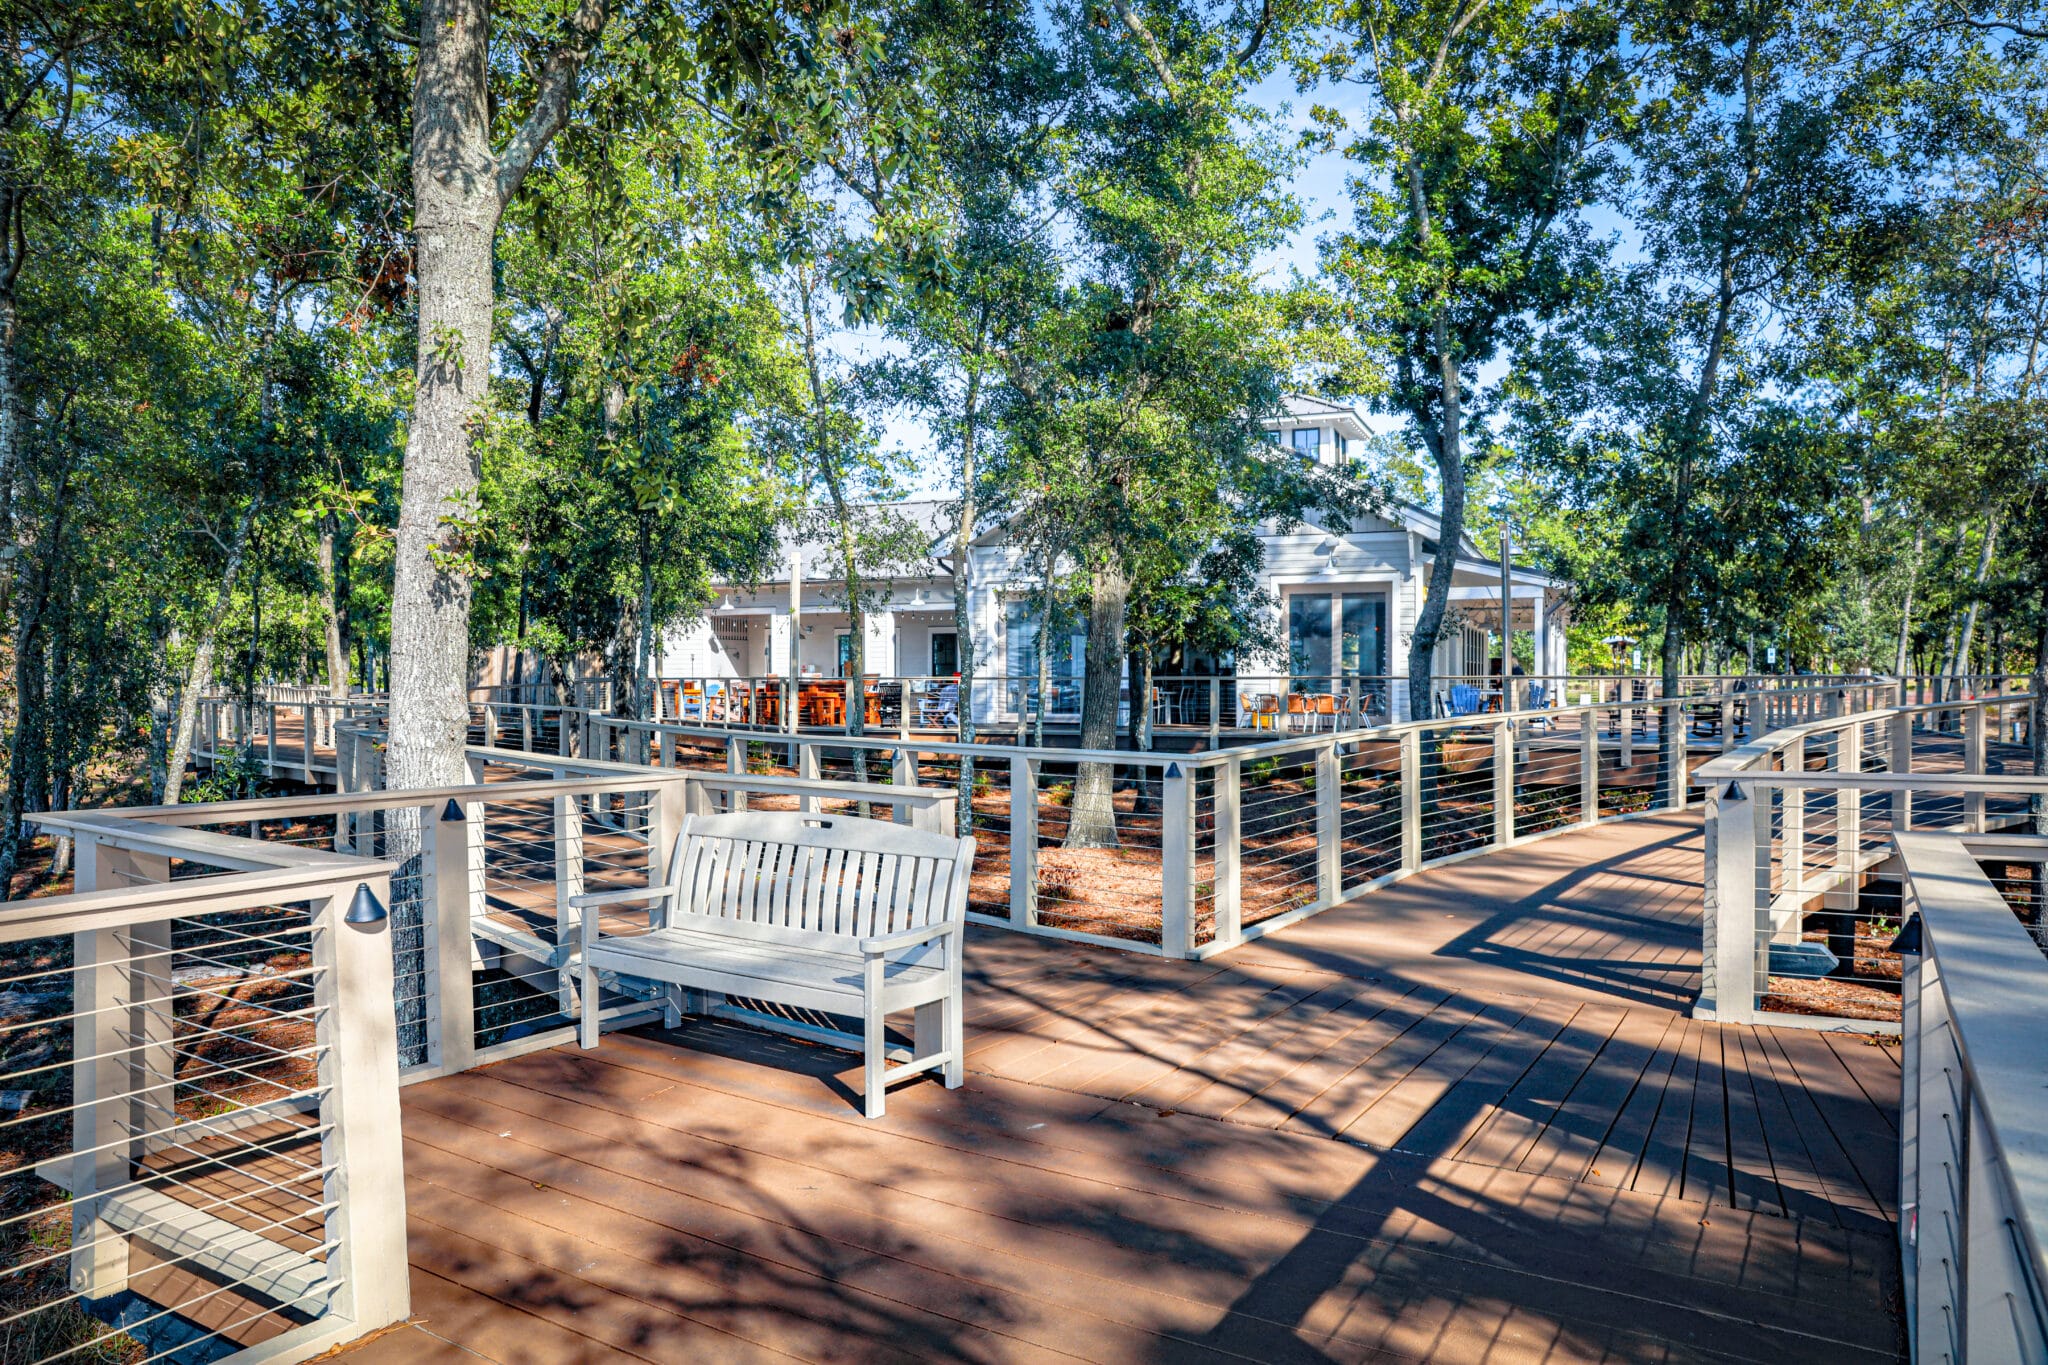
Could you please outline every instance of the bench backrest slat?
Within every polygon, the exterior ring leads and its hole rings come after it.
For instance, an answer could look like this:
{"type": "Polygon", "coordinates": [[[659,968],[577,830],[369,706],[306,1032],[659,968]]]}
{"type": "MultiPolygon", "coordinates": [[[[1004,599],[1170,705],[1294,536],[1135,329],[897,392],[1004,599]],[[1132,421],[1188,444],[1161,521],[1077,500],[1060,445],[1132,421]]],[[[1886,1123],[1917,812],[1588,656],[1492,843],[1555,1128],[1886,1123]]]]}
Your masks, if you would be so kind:
{"type": "Polygon", "coordinates": [[[778,812],[741,812],[685,818],[671,862],[671,881],[679,891],[672,912],[693,922],[717,921],[757,938],[826,937],[857,940],[963,917],[973,842],[887,822],[778,812]]]}

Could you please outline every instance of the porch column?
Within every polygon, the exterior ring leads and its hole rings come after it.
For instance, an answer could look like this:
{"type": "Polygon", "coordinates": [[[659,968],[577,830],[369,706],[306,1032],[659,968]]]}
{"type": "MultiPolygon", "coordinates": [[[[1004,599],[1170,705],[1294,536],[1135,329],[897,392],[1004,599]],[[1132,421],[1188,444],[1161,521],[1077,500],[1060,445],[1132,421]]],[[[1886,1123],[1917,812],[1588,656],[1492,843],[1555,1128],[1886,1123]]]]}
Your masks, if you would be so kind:
{"type": "MultiPolygon", "coordinates": [[[[1534,647],[1531,672],[1539,676],[1551,673],[1549,629],[1544,590],[1539,587],[1535,592],[1532,605],[1534,647]]],[[[1554,686],[1546,690],[1554,694],[1554,686]]]]}

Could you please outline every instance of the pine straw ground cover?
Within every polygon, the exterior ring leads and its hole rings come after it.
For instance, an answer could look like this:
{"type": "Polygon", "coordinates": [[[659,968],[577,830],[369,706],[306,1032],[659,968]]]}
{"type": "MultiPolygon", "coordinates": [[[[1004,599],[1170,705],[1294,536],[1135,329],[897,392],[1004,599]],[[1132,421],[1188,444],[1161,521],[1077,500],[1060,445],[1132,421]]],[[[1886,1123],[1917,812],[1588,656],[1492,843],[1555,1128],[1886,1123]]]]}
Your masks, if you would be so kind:
{"type": "MultiPolygon", "coordinates": [[[[29,1092],[21,1110],[0,1120],[0,1307],[0,1350],[0,1365],[20,1365],[65,1353],[66,1360],[96,1363],[137,1362],[150,1353],[141,1341],[90,1316],[71,1298],[67,1279],[72,1217],[67,1193],[35,1173],[36,1164],[72,1151],[73,940],[64,936],[15,943],[0,952],[0,1068],[5,1088],[29,1092]]],[[[181,976],[173,1013],[178,1025],[175,1106],[179,1119],[197,1119],[314,1086],[313,1025],[302,1018],[278,1018],[273,1012],[301,1009],[308,1001],[307,983],[266,974],[304,966],[304,953],[284,952],[252,957],[239,972],[204,981],[181,976]]],[[[238,1209],[228,1204],[212,1212],[233,1220],[238,1209]]],[[[180,926],[183,942],[202,920],[180,926]]],[[[277,1239],[306,1228],[267,1231],[277,1239]]],[[[171,1157],[192,1157],[191,1149],[172,1149],[171,1157]]]]}

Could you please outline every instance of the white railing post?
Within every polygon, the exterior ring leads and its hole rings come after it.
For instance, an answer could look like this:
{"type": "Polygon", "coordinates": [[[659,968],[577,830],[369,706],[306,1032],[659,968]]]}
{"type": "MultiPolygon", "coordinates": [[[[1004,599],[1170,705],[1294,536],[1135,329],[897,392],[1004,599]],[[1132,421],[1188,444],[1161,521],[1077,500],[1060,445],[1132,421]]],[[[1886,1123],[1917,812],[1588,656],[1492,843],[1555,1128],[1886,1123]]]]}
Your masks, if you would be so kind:
{"type": "Polygon", "coordinates": [[[1513,722],[1503,721],[1494,727],[1492,792],[1493,798],[1493,840],[1495,848],[1502,847],[1512,841],[1515,827],[1514,784],[1515,743],[1513,722]]]}
{"type": "Polygon", "coordinates": [[[655,785],[649,793],[647,863],[650,884],[664,884],[674,872],[669,862],[682,821],[691,808],[692,789],[698,784],[685,780],[666,780],[655,785]]]}
{"type": "MultiPolygon", "coordinates": [[[[891,785],[906,788],[917,785],[919,769],[917,751],[908,747],[906,741],[891,750],[891,785]]],[[[908,823],[909,815],[906,809],[898,806],[898,819],[908,823]]]]}
{"type": "MultiPolygon", "coordinates": [[[[792,747],[797,750],[795,767],[799,778],[808,781],[820,780],[820,764],[817,745],[793,742],[792,747]]],[[[814,812],[818,809],[817,797],[807,793],[799,797],[799,809],[805,813],[814,812]]]]}
{"type": "MultiPolygon", "coordinates": [[[[120,1191],[131,1186],[131,1163],[142,1154],[145,1134],[176,1122],[171,1082],[176,1060],[171,1047],[169,922],[155,922],[74,933],[73,1057],[73,1073],[72,1246],[69,1281],[72,1292],[96,1299],[126,1289],[129,1271],[128,1239],[115,1224],[100,1217],[100,1191],[120,1191]],[[139,973],[137,958],[154,958],[139,973]]],[[[169,858],[116,850],[83,835],[74,839],[74,889],[81,892],[170,881],[169,858]]]]}
{"type": "Polygon", "coordinates": [[[1242,756],[1232,752],[1215,766],[1214,816],[1215,944],[1219,946],[1235,945],[1242,939],[1241,820],[1242,756]]]}
{"type": "Polygon", "coordinates": [[[1669,736],[1668,743],[1664,747],[1672,757],[1665,776],[1666,788],[1666,805],[1673,811],[1684,811],[1687,807],[1689,776],[1687,754],[1690,727],[1686,714],[1686,704],[1682,699],[1664,702],[1661,717],[1661,738],[1669,736]]]}
{"type": "Polygon", "coordinates": [[[1401,867],[1402,871],[1412,871],[1421,867],[1423,854],[1421,807],[1422,764],[1421,759],[1421,732],[1410,728],[1400,734],[1400,805],[1401,867]]]}
{"type": "MultiPolygon", "coordinates": [[[[1912,770],[1913,715],[1902,710],[1891,718],[1888,746],[1890,751],[1886,770],[1895,774],[1910,774],[1912,770]]],[[[1897,832],[1912,828],[1912,791],[1904,786],[1894,790],[1891,797],[1892,828],[1897,832]]]]}
{"type": "Polygon", "coordinates": [[[1596,707],[1579,711],[1581,728],[1580,745],[1581,824],[1591,825],[1599,821],[1599,711],[1596,707]]]}
{"type": "Polygon", "coordinates": [[[1024,928],[1036,923],[1037,895],[1036,888],[1038,831],[1037,776],[1034,762],[1025,756],[1012,756],[1010,760],[1010,796],[1011,814],[1009,835],[1010,873],[1009,917],[1012,927],[1024,928]]]}
{"type": "Polygon", "coordinates": [[[1162,822],[1161,949],[1169,957],[1187,958],[1193,955],[1194,941],[1193,899],[1195,851],[1194,828],[1194,783],[1188,769],[1178,762],[1170,762],[1162,773],[1162,822]]]}
{"type": "Polygon", "coordinates": [[[451,800],[439,807],[425,806],[419,809],[424,847],[421,855],[424,950],[429,962],[424,975],[430,1067],[449,1075],[473,1066],[475,1040],[471,913],[472,909],[471,823],[461,804],[451,800]]]}
{"type": "Polygon", "coordinates": [[[1315,754],[1318,899],[1323,906],[1335,905],[1341,896],[1342,810],[1342,767],[1336,739],[1332,738],[1319,744],[1315,754]]]}
{"type": "MultiPolygon", "coordinates": [[[[1835,833],[1835,855],[1831,883],[1824,901],[1825,909],[1842,913],[1854,912],[1860,900],[1861,878],[1858,870],[1862,840],[1861,810],[1863,789],[1856,785],[1842,785],[1833,790],[1835,833]]],[[[1838,773],[1854,776],[1862,772],[1861,722],[1852,721],[1836,732],[1834,743],[1835,768],[1838,773]]]]}
{"type": "MultiPolygon", "coordinates": [[[[1808,788],[1798,785],[1787,785],[1782,792],[1781,858],[1786,892],[1804,892],[1806,885],[1804,842],[1808,788]]],[[[1799,735],[1785,749],[1784,768],[1788,773],[1804,773],[1807,769],[1808,736],[1799,735]]]]}
{"type": "MultiPolygon", "coordinates": [[[[1962,752],[1963,774],[1978,778],[1986,772],[1986,718],[1983,703],[1970,703],[1963,709],[1962,752]]],[[[1966,792],[1964,796],[1964,828],[1966,832],[1979,833],[1984,831],[1986,812],[1986,794],[1980,790],[1966,792]]]]}
{"type": "Polygon", "coordinates": [[[1695,1015],[1728,1023],[1746,1023],[1754,1020],[1757,979],[1759,912],[1758,812],[1768,809],[1768,789],[1752,784],[1746,791],[1737,780],[1718,790],[1709,788],[1704,820],[1706,877],[1703,925],[1702,986],[1695,1015]]]}
{"type": "MultiPolygon", "coordinates": [[[[580,937],[580,915],[570,905],[570,900],[584,891],[584,838],[581,800],[573,794],[562,794],[553,798],[553,843],[556,937],[556,945],[567,945],[573,937],[580,937]]],[[[578,1018],[575,976],[566,957],[560,963],[558,990],[560,1013],[566,1018],[578,1018]]],[[[598,1009],[597,1000],[580,1001],[582,1008],[598,1009]]],[[[557,769],[555,776],[559,778],[564,775],[557,769]]]]}
{"type": "MultiPolygon", "coordinates": [[[[729,774],[737,776],[746,774],[748,740],[741,734],[728,735],[726,743],[726,767],[729,774]]],[[[729,793],[728,812],[744,811],[747,807],[747,794],[742,790],[736,788],[729,793]]]]}
{"type": "Polygon", "coordinates": [[[1221,724],[1220,702],[1221,694],[1221,677],[1211,677],[1208,681],[1208,734],[1210,746],[1214,748],[1219,744],[1221,724]]]}
{"type": "MultiPolygon", "coordinates": [[[[410,1309],[393,972],[388,915],[363,926],[344,923],[343,912],[352,888],[338,887],[319,907],[320,929],[312,937],[316,1016],[325,1035],[318,1076],[324,1089],[322,1156],[327,1171],[325,1197],[335,1205],[328,1215],[328,1275],[338,1285],[329,1307],[362,1334],[405,1319],[410,1309]]],[[[388,876],[363,879],[380,903],[389,904],[388,876]]]]}

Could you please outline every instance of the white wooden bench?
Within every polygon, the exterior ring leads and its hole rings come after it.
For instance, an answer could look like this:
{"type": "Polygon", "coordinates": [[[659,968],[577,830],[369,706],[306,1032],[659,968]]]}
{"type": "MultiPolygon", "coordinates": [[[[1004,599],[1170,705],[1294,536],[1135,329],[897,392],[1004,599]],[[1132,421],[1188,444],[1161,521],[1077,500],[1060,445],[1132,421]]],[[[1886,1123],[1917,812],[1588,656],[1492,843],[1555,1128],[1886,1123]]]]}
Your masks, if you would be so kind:
{"type": "Polygon", "coordinates": [[[598,973],[606,971],[677,987],[861,1018],[866,1115],[881,1117],[888,1083],[941,1067],[946,1087],[957,1088],[963,1080],[962,947],[974,841],[875,820],[775,812],[686,816],[677,837],[666,886],[579,894],[582,1045],[594,1048],[599,1042],[598,973]],[[911,1060],[885,1069],[884,1022],[889,1013],[915,1009],[911,1060]],[[601,934],[599,920],[604,907],[646,901],[650,927],[646,933],[601,934]]]}

